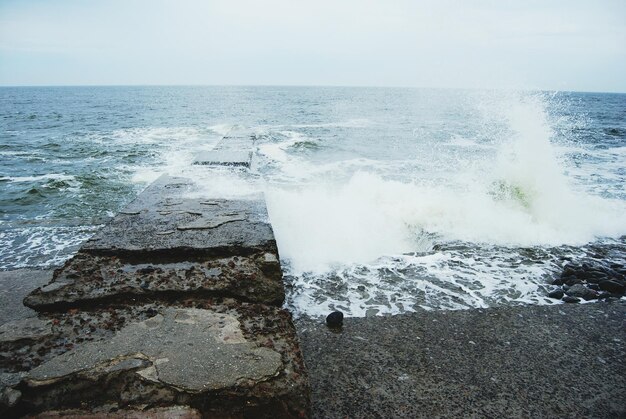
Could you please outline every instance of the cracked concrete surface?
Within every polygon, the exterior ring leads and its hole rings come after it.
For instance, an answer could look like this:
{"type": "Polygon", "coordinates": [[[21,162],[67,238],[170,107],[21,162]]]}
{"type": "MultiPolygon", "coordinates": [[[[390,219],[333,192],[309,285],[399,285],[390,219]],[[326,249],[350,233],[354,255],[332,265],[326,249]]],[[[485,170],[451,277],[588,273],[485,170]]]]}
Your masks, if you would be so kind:
{"type": "Polygon", "coordinates": [[[231,316],[198,309],[168,309],[164,312],[142,322],[129,324],[108,341],[88,343],[53,359],[30,371],[27,378],[28,383],[34,386],[69,380],[75,375],[79,374],[95,381],[114,371],[135,372],[144,378],[187,391],[195,392],[223,388],[236,385],[241,380],[261,381],[276,375],[282,366],[281,355],[272,349],[260,347],[244,339],[236,319],[231,316]]]}

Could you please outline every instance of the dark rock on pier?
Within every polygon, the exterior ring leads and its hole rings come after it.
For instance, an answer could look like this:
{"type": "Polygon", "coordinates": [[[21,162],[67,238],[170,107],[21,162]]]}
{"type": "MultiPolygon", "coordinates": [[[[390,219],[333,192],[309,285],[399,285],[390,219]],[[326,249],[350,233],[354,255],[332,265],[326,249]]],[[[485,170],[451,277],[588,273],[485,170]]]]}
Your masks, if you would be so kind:
{"type": "Polygon", "coordinates": [[[334,328],[338,328],[342,326],[344,316],[342,312],[338,311],[335,311],[331,313],[326,317],[326,323],[328,327],[334,328]]]}
{"type": "Polygon", "coordinates": [[[572,296],[567,295],[562,298],[562,300],[563,302],[568,303],[577,303],[581,301],[580,298],[579,298],[572,296]]]}
{"type": "Polygon", "coordinates": [[[601,281],[599,284],[599,288],[602,290],[607,291],[611,293],[618,294],[624,294],[626,291],[626,286],[622,283],[619,282],[615,280],[604,280],[606,281],[601,281]]]}
{"type": "Polygon", "coordinates": [[[564,296],[564,292],[563,290],[559,288],[560,289],[556,289],[550,292],[549,291],[548,297],[555,299],[559,299],[559,300],[564,296]]]}
{"type": "Polygon", "coordinates": [[[581,298],[585,300],[589,300],[596,299],[598,295],[597,292],[581,284],[575,284],[569,288],[566,292],[567,295],[571,297],[576,297],[581,298]]]}

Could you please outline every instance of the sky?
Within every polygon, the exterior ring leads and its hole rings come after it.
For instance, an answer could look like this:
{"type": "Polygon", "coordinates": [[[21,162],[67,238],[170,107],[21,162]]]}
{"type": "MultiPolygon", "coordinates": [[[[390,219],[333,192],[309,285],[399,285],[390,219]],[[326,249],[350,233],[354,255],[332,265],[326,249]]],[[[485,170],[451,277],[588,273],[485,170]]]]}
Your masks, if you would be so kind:
{"type": "Polygon", "coordinates": [[[626,1],[622,0],[491,0],[107,0],[0,0],[0,85],[299,85],[494,88],[626,92],[626,1]]]}

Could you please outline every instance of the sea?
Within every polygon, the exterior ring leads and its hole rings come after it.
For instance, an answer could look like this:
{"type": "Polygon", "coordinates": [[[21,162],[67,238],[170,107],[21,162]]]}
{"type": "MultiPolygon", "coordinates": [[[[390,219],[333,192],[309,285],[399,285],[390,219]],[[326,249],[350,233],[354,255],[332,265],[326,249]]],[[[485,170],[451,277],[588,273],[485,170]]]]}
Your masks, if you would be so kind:
{"type": "Polygon", "coordinates": [[[162,173],[194,178],[204,196],[247,199],[261,191],[265,196],[282,263],[287,294],[285,306],[296,315],[318,315],[341,309],[347,316],[387,315],[420,310],[484,308],[492,306],[559,303],[545,296],[565,264],[594,259],[626,264],[626,94],[528,91],[334,87],[291,87],[123,86],[117,87],[0,87],[0,270],[53,268],[62,264],[96,231],[162,173]],[[211,150],[224,135],[245,132],[254,137],[254,161],[250,171],[234,168],[213,169],[190,164],[200,151],[211,150]]]}

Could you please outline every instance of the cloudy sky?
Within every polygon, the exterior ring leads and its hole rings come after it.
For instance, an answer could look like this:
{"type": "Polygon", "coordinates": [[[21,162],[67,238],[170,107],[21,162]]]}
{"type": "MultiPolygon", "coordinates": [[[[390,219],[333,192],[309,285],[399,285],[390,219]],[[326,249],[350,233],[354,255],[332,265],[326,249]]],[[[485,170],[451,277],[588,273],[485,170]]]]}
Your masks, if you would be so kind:
{"type": "Polygon", "coordinates": [[[196,84],[225,85],[339,85],[546,89],[551,90],[613,91],[626,92],[626,0],[492,0],[343,0],[111,0],[107,1],[67,0],[0,0],[0,85],[196,84]]]}

